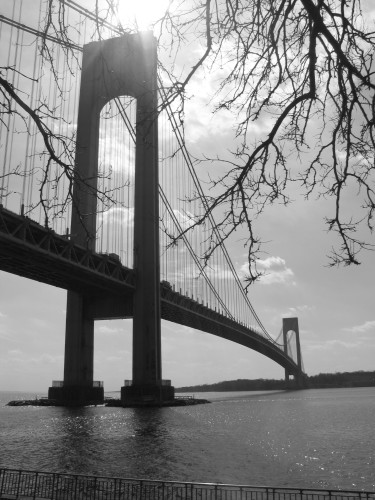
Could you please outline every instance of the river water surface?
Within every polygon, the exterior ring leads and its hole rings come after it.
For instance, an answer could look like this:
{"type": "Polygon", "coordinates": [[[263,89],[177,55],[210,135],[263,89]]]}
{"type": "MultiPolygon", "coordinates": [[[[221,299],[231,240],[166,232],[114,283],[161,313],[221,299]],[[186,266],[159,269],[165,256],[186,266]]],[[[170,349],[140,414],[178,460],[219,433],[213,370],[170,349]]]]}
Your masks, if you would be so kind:
{"type": "Polygon", "coordinates": [[[156,409],[134,409],[95,407],[72,409],[57,407],[8,407],[4,405],[10,400],[36,396],[28,394],[0,392],[0,467],[154,479],[276,486],[355,489],[375,491],[375,388],[357,388],[353,389],[333,389],[284,392],[202,393],[195,396],[210,399],[212,404],[194,406],[156,409]]]}

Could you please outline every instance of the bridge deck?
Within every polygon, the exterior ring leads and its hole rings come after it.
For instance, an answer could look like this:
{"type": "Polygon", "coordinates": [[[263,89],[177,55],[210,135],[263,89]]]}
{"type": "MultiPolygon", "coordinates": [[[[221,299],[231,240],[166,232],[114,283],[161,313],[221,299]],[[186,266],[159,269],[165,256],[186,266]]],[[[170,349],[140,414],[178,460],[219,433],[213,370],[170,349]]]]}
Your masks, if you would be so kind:
{"type": "MultiPolygon", "coordinates": [[[[136,275],[134,270],[125,267],[116,259],[90,251],[53,231],[38,224],[26,217],[15,214],[1,207],[0,212],[0,270],[69,290],[73,290],[90,297],[91,314],[94,319],[127,318],[133,315],[133,295],[136,284],[136,275]]],[[[161,284],[161,315],[163,319],[215,335],[248,347],[274,360],[293,374],[298,373],[298,366],[282,349],[255,331],[161,284]]]]}
{"type": "Polygon", "coordinates": [[[92,252],[74,243],[68,238],[38,224],[27,217],[15,214],[0,206],[0,270],[62,288],[90,294],[100,293],[104,291],[132,294],[135,286],[135,275],[134,271],[125,267],[117,260],[106,254],[100,254],[92,252]]]}

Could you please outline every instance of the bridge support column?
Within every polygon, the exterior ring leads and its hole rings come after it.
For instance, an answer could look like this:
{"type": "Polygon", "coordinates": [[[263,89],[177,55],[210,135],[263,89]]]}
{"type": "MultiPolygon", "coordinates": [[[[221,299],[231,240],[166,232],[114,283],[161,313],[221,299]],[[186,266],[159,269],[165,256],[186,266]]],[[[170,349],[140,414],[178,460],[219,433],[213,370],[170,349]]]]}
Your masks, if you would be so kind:
{"type": "Polygon", "coordinates": [[[53,386],[49,388],[48,397],[68,405],[95,404],[104,402],[104,389],[102,384],[93,381],[94,336],[94,320],[89,315],[87,309],[89,299],[81,295],[74,292],[68,292],[67,301],[65,348],[64,382],[62,386],[55,387],[53,386]]]}
{"type": "Polygon", "coordinates": [[[143,93],[137,99],[136,148],[135,176],[134,225],[134,266],[136,273],[136,288],[134,298],[133,329],[133,376],[132,385],[121,387],[121,399],[124,404],[157,404],[174,399],[174,387],[163,384],[162,377],[161,342],[160,279],[159,217],[158,135],[157,92],[157,47],[155,38],[149,38],[147,42],[147,51],[142,59],[143,71],[143,93]]]}
{"type": "MultiPolygon", "coordinates": [[[[94,44],[89,44],[84,47],[83,53],[80,94],[78,115],[75,166],[75,176],[73,190],[71,228],[71,237],[73,241],[93,251],[95,250],[98,164],[98,151],[100,116],[100,112],[105,102],[105,92],[101,95],[103,83],[102,77],[99,73],[103,62],[96,61],[96,66],[93,61],[100,53],[100,48],[94,44]]],[[[63,404],[73,405],[104,402],[104,391],[103,387],[94,390],[93,383],[93,347],[94,321],[88,316],[85,304],[90,299],[88,294],[68,291],[67,300],[65,343],[64,380],[62,385],[50,388],[48,394],[49,399],[54,399],[63,404]]]]}
{"type": "Polygon", "coordinates": [[[298,318],[283,318],[283,334],[284,350],[287,354],[288,350],[288,332],[291,331],[295,332],[296,346],[297,363],[299,372],[294,374],[294,381],[290,380],[290,373],[285,369],[285,383],[287,389],[298,389],[303,388],[304,384],[304,375],[302,369],[302,361],[300,343],[299,331],[298,318]]]}

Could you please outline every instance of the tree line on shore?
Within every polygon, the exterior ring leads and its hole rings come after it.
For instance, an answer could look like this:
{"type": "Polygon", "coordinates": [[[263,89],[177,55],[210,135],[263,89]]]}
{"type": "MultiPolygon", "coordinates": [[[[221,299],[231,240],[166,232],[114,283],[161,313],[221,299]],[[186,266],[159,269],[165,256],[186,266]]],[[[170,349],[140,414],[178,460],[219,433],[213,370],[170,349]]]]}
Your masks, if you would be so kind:
{"type": "MultiPolygon", "coordinates": [[[[217,382],[217,383],[183,387],[176,389],[179,392],[217,392],[267,390],[282,390],[286,389],[286,383],[284,379],[237,379],[237,380],[217,382]]],[[[353,372],[323,373],[311,376],[307,376],[307,388],[329,388],[352,387],[364,387],[375,386],[375,371],[357,371],[353,372]]]]}

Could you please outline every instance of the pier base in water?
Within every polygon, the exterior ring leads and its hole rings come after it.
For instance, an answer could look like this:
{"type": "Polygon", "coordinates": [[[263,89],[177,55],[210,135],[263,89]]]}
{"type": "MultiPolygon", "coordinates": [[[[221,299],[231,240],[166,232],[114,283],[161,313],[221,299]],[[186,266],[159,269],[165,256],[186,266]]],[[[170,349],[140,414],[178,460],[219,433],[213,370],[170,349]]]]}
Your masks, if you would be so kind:
{"type": "Polygon", "coordinates": [[[104,388],[102,387],[69,386],[64,386],[62,387],[50,387],[48,391],[48,399],[53,400],[62,405],[69,406],[80,406],[102,404],[104,403],[104,388]]]}
{"type": "Polygon", "coordinates": [[[131,406],[135,405],[144,406],[156,406],[165,404],[165,403],[174,401],[174,387],[169,385],[130,385],[121,387],[121,404],[124,406],[131,406]]]}

